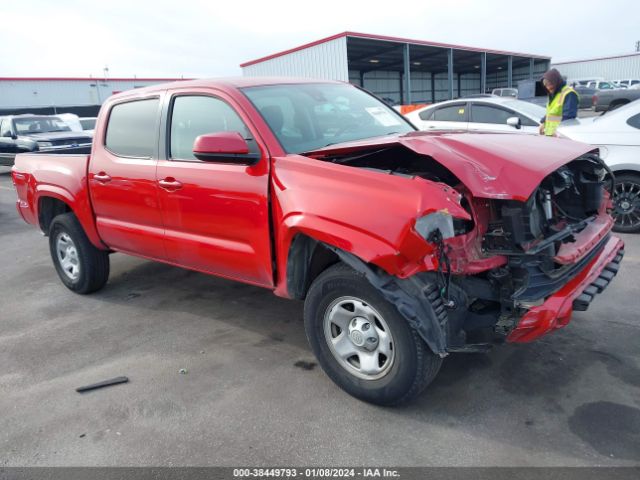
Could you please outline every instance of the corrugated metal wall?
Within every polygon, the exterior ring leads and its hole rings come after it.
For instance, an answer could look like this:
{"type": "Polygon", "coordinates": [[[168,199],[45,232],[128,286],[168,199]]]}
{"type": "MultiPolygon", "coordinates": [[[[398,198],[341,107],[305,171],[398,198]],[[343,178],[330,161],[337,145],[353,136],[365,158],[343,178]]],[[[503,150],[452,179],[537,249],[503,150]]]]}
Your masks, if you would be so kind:
{"type": "Polygon", "coordinates": [[[243,75],[248,76],[287,76],[338,80],[343,81],[349,81],[347,62],[347,51],[346,36],[336,39],[251,65],[242,67],[243,75]]]}
{"type": "Polygon", "coordinates": [[[0,109],[60,106],[90,106],[101,105],[104,100],[113,94],[118,92],[159,83],[161,81],[129,80],[97,80],[0,80],[0,109]]]}
{"type": "Polygon", "coordinates": [[[568,79],[576,79],[592,77],[602,77],[609,80],[640,79],[640,53],[622,57],[594,60],[588,60],[576,62],[554,64],[551,66],[556,68],[568,79]]]}

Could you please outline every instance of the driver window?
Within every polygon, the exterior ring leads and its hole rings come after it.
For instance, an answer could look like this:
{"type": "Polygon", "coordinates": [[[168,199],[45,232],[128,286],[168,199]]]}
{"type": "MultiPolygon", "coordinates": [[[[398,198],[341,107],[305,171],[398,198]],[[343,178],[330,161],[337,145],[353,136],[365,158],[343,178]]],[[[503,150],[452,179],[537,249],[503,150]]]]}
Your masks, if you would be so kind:
{"type": "Polygon", "coordinates": [[[231,106],[218,98],[193,95],[195,96],[179,96],[174,99],[171,116],[170,139],[170,158],[177,160],[197,161],[192,151],[194,142],[197,137],[204,134],[228,131],[238,132],[248,141],[250,153],[258,153],[259,149],[249,130],[241,119],[231,106]]]}

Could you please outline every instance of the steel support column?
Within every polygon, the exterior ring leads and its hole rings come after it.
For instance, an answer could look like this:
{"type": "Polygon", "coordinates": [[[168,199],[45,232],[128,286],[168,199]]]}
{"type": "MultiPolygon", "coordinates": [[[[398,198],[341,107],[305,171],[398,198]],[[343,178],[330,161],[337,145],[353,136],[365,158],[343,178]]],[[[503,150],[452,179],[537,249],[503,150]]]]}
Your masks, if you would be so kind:
{"type": "Polygon", "coordinates": [[[481,79],[480,77],[481,92],[479,92],[483,94],[486,93],[487,86],[486,77],[487,72],[486,65],[487,55],[484,51],[481,55],[481,79]]]}
{"type": "Polygon", "coordinates": [[[430,75],[431,79],[431,95],[432,103],[435,103],[436,101],[435,88],[435,75],[432,71],[430,75]]]}
{"type": "Polygon", "coordinates": [[[535,62],[533,58],[530,58],[529,61],[529,79],[532,80],[534,79],[534,64],[535,62]]]}
{"type": "Polygon", "coordinates": [[[447,54],[448,58],[448,98],[449,100],[453,99],[453,70],[454,72],[453,63],[453,49],[449,49],[447,54]]]}
{"type": "Polygon", "coordinates": [[[403,100],[402,104],[408,105],[412,103],[411,94],[410,64],[410,46],[408,43],[404,45],[403,53],[404,67],[404,79],[403,100]]]}
{"type": "Polygon", "coordinates": [[[513,85],[513,58],[510,54],[508,57],[507,79],[507,87],[512,89],[513,85]]]}

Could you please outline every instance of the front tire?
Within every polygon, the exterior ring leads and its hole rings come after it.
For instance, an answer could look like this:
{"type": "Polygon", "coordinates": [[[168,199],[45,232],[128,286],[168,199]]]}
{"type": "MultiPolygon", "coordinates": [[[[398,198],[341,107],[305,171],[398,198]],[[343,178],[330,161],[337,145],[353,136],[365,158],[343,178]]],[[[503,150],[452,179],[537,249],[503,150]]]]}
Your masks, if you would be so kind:
{"type": "Polygon", "coordinates": [[[355,397],[368,402],[385,406],[405,403],[420,394],[435,377],[443,360],[431,351],[417,333],[398,312],[363,276],[344,264],[337,264],[324,271],[312,284],[305,301],[304,316],[306,334],[312,349],[325,373],[341,388],[355,397]]]}
{"type": "Polygon", "coordinates": [[[86,294],[94,292],[102,288],[107,282],[109,275],[109,257],[108,252],[98,249],[90,242],[76,216],[72,213],[65,213],[55,217],[50,225],[49,236],[49,244],[51,256],[58,275],[66,287],[79,294],[86,294]]]}
{"type": "Polygon", "coordinates": [[[634,174],[621,174],[615,176],[615,182],[613,196],[614,209],[612,213],[614,217],[615,221],[613,230],[617,232],[628,233],[635,233],[640,232],[640,175],[634,174]]]}

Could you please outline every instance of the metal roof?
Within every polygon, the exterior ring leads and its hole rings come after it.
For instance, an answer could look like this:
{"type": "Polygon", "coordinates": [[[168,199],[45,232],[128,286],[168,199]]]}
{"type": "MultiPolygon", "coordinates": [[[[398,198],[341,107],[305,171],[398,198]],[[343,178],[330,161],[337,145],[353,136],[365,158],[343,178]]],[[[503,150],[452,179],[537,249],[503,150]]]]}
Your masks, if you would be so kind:
{"type": "MultiPolygon", "coordinates": [[[[184,80],[180,78],[158,78],[136,77],[128,78],[110,77],[104,78],[106,77],[0,77],[0,81],[105,81],[103,80],[112,81],[141,81],[145,82],[149,81],[160,82],[167,82],[184,80]]],[[[186,80],[191,80],[189,79],[183,79],[186,80]]]]}
{"type": "Polygon", "coordinates": [[[574,60],[559,62],[553,62],[553,65],[563,65],[575,63],[589,62],[591,61],[608,60],[613,59],[633,57],[640,56],[640,52],[632,52],[632,53],[616,55],[603,57],[599,57],[586,59],[574,60]]]}
{"type": "Polygon", "coordinates": [[[411,39],[405,38],[346,31],[329,37],[324,38],[286,50],[240,64],[240,67],[246,67],[258,63],[282,56],[333,40],[344,37],[365,39],[401,43],[405,43],[430,47],[449,48],[474,52],[485,52],[490,54],[503,55],[508,55],[520,57],[535,58],[549,61],[552,57],[505,51],[495,50],[429,41],[411,39]]]}

